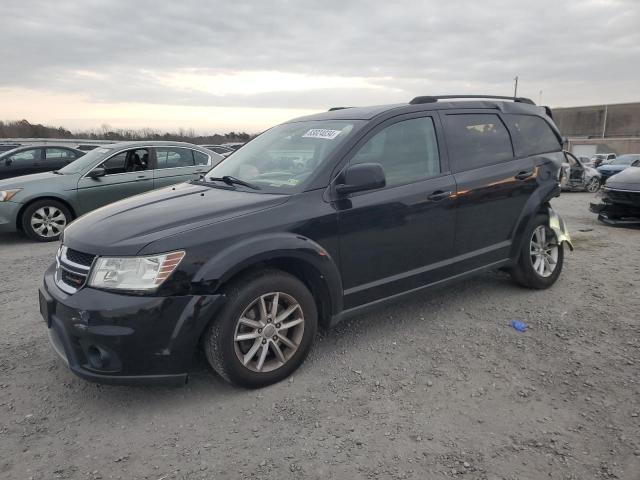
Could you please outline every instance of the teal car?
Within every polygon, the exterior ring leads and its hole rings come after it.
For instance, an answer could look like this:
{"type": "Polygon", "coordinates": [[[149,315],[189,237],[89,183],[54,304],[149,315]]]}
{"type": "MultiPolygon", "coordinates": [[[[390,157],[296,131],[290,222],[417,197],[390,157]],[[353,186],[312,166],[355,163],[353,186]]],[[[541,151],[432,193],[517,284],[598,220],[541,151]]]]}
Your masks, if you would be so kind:
{"type": "Polygon", "coordinates": [[[0,233],[20,231],[35,241],[53,241],[59,239],[64,229],[73,219],[99,207],[140,193],[178,183],[197,179],[225,158],[205,148],[188,143],[151,141],[147,142],[125,142],[106,145],[95,149],[59,170],[13,178],[0,181],[0,233]]]}

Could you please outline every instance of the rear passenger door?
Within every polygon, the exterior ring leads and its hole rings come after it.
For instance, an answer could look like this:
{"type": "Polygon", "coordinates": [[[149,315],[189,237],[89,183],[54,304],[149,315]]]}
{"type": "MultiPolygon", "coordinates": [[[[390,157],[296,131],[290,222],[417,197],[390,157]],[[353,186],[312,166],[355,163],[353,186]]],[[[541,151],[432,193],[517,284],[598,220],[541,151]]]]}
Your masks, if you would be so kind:
{"type": "Polygon", "coordinates": [[[346,309],[371,302],[432,283],[446,276],[446,264],[452,253],[455,219],[454,201],[455,184],[446,161],[446,151],[438,142],[441,131],[438,117],[423,113],[393,118],[380,125],[362,139],[349,160],[349,164],[376,163],[382,165],[386,178],[386,186],[382,189],[357,193],[334,203],[338,214],[340,245],[340,263],[343,281],[346,309]]]}
{"type": "Polygon", "coordinates": [[[46,147],[44,157],[39,166],[39,171],[53,171],[61,168],[73,161],[77,158],[76,152],[67,148],[55,147],[46,147]]]}
{"type": "Polygon", "coordinates": [[[535,166],[532,157],[516,158],[510,134],[501,116],[497,113],[489,113],[485,111],[480,112],[468,111],[443,114],[443,118],[450,158],[457,186],[457,209],[455,254],[464,256],[461,260],[465,271],[508,258],[513,234],[525,204],[536,188],[535,166]]]}
{"type": "Polygon", "coordinates": [[[155,151],[156,165],[154,171],[154,188],[158,188],[186,181],[195,180],[208,171],[211,157],[205,153],[187,148],[179,147],[156,147],[155,151]]]}

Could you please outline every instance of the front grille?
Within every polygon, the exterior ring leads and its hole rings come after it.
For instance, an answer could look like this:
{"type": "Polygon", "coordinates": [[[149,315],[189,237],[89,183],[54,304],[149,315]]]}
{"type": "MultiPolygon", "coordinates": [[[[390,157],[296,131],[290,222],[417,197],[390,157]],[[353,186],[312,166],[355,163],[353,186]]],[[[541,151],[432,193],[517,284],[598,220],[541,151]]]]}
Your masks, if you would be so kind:
{"type": "Polygon", "coordinates": [[[635,205],[640,207],[640,192],[632,192],[618,191],[609,189],[607,192],[607,197],[613,202],[635,205]]]}
{"type": "Polygon", "coordinates": [[[69,247],[61,246],[56,257],[57,266],[55,279],[56,283],[60,289],[68,293],[74,293],[84,286],[87,280],[95,255],[88,254],[69,249],[69,247]]]}
{"type": "Polygon", "coordinates": [[[94,259],[96,255],[81,252],[71,249],[67,249],[66,256],[68,260],[77,264],[82,265],[89,267],[91,266],[94,259]]]}

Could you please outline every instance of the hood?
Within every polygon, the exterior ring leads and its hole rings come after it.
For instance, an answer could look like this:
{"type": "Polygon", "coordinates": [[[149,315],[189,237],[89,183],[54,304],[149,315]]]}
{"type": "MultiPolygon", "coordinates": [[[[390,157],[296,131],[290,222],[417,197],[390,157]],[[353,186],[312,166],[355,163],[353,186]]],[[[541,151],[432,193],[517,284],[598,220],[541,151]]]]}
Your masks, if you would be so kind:
{"type": "Polygon", "coordinates": [[[61,175],[50,172],[39,173],[26,175],[0,180],[0,190],[3,190],[13,188],[26,188],[34,185],[47,184],[53,182],[59,181],[66,175],[61,175]]]}
{"type": "Polygon", "coordinates": [[[603,172],[619,172],[629,167],[629,165],[603,165],[599,167],[598,166],[598,171],[603,172]]]}
{"type": "Polygon", "coordinates": [[[607,180],[606,185],[607,188],[635,191],[640,191],[640,167],[630,167],[617,174],[612,176],[607,180]]]}
{"type": "Polygon", "coordinates": [[[184,183],[135,196],[100,208],[81,217],[72,223],[64,232],[64,245],[82,252],[101,255],[136,255],[145,245],[166,237],[272,207],[286,201],[290,196],[257,193],[223,188],[214,188],[196,184],[184,183]]]}

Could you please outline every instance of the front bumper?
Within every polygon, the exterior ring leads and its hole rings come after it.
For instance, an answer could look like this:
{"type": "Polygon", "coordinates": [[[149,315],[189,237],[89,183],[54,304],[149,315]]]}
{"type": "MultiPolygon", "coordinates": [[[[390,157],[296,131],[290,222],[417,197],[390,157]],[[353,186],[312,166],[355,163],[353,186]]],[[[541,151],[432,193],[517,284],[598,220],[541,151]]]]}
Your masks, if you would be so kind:
{"type": "Polygon", "coordinates": [[[17,229],[17,219],[19,211],[23,204],[9,201],[7,202],[0,202],[0,233],[7,232],[15,232],[17,229]]]}
{"type": "Polygon", "coordinates": [[[605,188],[600,193],[601,202],[590,203],[590,211],[598,214],[598,219],[603,222],[613,225],[636,225],[640,224],[640,192],[605,188]]]}
{"type": "Polygon", "coordinates": [[[71,295],[61,291],[54,281],[54,265],[45,272],[44,283],[39,292],[41,314],[47,323],[52,346],[75,374],[87,380],[102,383],[127,385],[136,384],[184,384],[200,337],[206,326],[224,301],[223,295],[190,295],[175,297],[155,297],[126,295],[102,291],[86,287],[71,295]]]}

